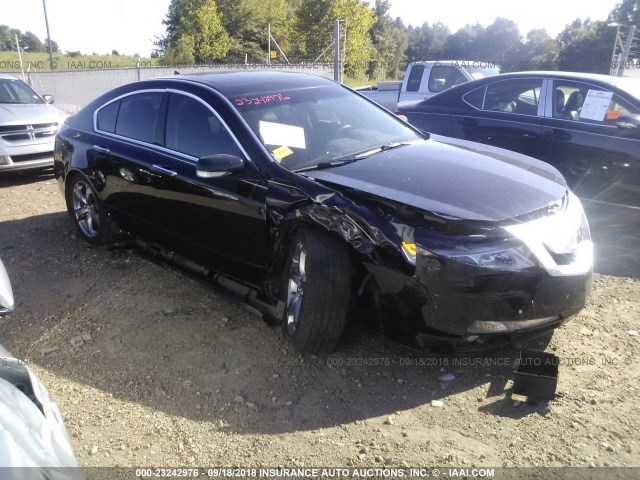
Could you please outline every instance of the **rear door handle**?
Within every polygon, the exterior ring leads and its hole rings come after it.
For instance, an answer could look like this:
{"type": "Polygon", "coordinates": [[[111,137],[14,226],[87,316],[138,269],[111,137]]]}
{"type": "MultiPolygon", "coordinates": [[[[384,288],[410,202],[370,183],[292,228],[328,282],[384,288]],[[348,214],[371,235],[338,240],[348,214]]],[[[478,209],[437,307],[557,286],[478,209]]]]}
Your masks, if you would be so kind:
{"type": "Polygon", "coordinates": [[[478,121],[475,120],[470,118],[464,118],[460,120],[459,119],[457,123],[466,127],[473,127],[478,125],[478,121]]]}
{"type": "Polygon", "coordinates": [[[97,152],[105,154],[109,154],[110,153],[110,149],[98,145],[94,145],[94,148],[97,152]]]}
{"type": "Polygon", "coordinates": [[[159,172],[169,176],[173,177],[177,175],[177,172],[166,168],[159,165],[153,164],[152,169],[159,172]]]}
{"type": "Polygon", "coordinates": [[[563,141],[567,141],[571,139],[571,134],[563,130],[559,129],[552,129],[551,133],[550,134],[554,139],[563,141]]]}

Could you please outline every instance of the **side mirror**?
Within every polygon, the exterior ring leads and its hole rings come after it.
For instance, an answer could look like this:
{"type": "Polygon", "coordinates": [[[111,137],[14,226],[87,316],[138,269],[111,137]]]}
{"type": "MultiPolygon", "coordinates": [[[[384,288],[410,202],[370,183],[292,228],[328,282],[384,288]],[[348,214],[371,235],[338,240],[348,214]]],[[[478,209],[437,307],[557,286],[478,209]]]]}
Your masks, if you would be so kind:
{"type": "Polygon", "coordinates": [[[619,117],[616,124],[618,128],[636,129],[640,128],[640,114],[632,114],[628,115],[623,115],[619,117]]]}
{"type": "Polygon", "coordinates": [[[46,94],[42,97],[47,104],[53,104],[54,102],[54,98],[52,95],[46,94]]]}
{"type": "Polygon", "coordinates": [[[640,137],[640,114],[632,114],[630,115],[623,115],[619,117],[616,123],[617,128],[620,129],[625,136],[640,137]]]}
{"type": "Polygon", "coordinates": [[[238,156],[226,154],[216,154],[203,157],[198,160],[196,168],[196,173],[199,178],[215,178],[234,173],[238,173],[244,169],[244,160],[238,156]]]}

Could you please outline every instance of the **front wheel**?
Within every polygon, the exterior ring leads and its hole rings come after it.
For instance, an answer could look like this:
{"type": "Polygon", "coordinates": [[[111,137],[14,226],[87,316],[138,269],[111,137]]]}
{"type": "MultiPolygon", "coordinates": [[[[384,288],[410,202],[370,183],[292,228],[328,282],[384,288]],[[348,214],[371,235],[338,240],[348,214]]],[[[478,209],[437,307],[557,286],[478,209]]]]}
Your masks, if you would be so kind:
{"type": "Polygon", "coordinates": [[[295,236],[290,249],[287,265],[285,282],[286,306],[282,321],[284,334],[298,350],[304,353],[317,354],[327,353],[334,350],[343,332],[347,317],[351,293],[351,259],[347,246],[339,239],[318,231],[308,229],[299,231],[295,236]]]}
{"type": "Polygon", "coordinates": [[[66,189],[66,198],[68,210],[72,217],[81,236],[88,242],[94,245],[102,245],[114,241],[117,237],[119,231],[108,215],[97,193],[91,185],[89,181],[79,175],[75,175],[70,181],[66,189]]]}

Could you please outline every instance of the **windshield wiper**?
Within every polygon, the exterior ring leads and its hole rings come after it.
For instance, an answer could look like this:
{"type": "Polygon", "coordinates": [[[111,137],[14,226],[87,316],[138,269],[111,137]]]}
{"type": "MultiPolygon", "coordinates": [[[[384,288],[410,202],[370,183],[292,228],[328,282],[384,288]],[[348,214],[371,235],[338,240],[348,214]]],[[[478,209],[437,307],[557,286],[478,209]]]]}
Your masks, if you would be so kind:
{"type": "Polygon", "coordinates": [[[303,167],[299,169],[293,170],[294,172],[298,173],[310,170],[318,170],[325,169],[342,166],[348,164],[353,163],[359,160],[359,156],[352,158],[339,160],[325,161],[321,162],[317,164],[306,167],[303,167]]]}
{"type": "Polygon", "coordinates": [[[412,142],[392,142],[394,143],[385,144],[377,147],[371,150],[358,154],[353,158],[359,159],[367,157],[376,153],[382,152],[393,149],[399,147],[408,145],[412,142]]]}

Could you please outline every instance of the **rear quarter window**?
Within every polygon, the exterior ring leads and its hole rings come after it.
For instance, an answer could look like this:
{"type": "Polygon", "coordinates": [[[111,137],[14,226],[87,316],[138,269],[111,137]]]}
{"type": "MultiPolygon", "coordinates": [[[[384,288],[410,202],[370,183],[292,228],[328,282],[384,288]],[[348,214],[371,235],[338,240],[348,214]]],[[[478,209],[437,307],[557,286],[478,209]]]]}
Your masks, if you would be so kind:
{"type": "Polygon", "coordinates": [[[118,112],[120,105],[120,100],[114,102],[107,105],[99,110],[96,117],[96,128],[99,130],[114,133],[115,129],[118,112]]]}
{"type": "Polygon", "coordinates": [[[484,100],[486,87],[482,87],[476,89],[469,92],[463,96],[463,100],[468,104],[475,108],[480,110],[483,108],[483,104],[484,100]]]}
{"type": "Polygon", "coordinates": [[[419,91],[422,80],[425,67],[424,65],[413,65],[409,74],[407,82],[407,86],[406,88],[408,92],[415,92],[419,91]]]}

